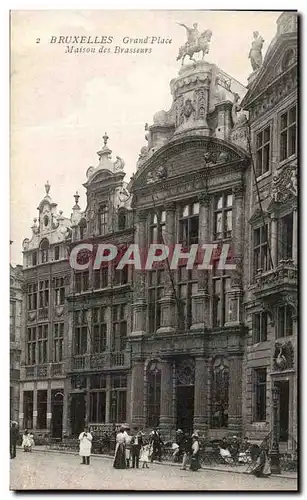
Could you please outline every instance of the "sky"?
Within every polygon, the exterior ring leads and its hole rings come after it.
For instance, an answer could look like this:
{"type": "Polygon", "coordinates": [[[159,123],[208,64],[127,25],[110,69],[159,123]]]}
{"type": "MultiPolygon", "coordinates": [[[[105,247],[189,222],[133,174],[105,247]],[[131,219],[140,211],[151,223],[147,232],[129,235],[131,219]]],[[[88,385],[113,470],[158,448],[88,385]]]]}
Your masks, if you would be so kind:
{"type": "Polygon", "coordinates": [[[276,32],[276,20],[282,12],[168,11],[102,11],[47,10],[43,11],[13,11],[11,15],[11,82],[10,165],[11,251],[10,260],[13,265],[22,263],[22,242],[24,238],[31,238],[33,218],[38,216],[37,207],[45,194],[44,185],[48,179],[51,186],[50,195],[66,217],[70,217],[74,201],[73,195],[77,189],[80,195],[79,203],[83,211],[86,205],[85,189],[82,185],[86,180],[86,170],[98,163],[97,153],[103,144],[102,137],[106,131],[109,137],[108,145],[112,151],[113,161],[117,155],[124,159],[127,183],[135,170],[140,148],[146,145],[144,127],[145,123],[152,124],[153,115],[163,109],[168,110],[172,104],[169,82],[178,75],[181,63],[176,61],[179,47],[186,42],[185,29],[176,23],[183,23],[190,26],[197,21],[200,32],[210,28],[213,32],[207,61],[215,64],[244,85],[252,71],[248,55],[254,31],[259,31],[265,41],[263,56],[276,32]],[[93,36],[114,36],[113,45],[124,47],[152,47],[152,54],[65,54],[66,44],[50,43],[51,36],[93,36]],[[171,44],[138,45],[126,45],[121,41],[125,36],[135,38],[150,36],[173,39],[171,44]]]}

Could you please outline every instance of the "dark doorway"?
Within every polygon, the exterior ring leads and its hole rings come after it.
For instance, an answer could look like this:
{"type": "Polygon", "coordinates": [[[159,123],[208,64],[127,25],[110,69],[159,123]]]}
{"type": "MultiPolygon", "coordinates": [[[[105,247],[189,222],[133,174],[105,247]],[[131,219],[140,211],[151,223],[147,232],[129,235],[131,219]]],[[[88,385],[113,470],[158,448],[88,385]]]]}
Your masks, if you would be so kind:
{"type": "Polygon", "coordinates": [[[56,391],[52,391],[51,398],[52,396],[52,418],[51,425],[52,433],[52,437],[58,439],[62,439],[63,417],[63,393],[59,392],[55,390],[56,391]]]}
{"type": "Polygon", "coordinates": [[[86,410],[85,395],[83,392],[78,394],[72,394],[71,399],[70,415],[71,427],[71,431],[73,436],[77,436],[84,430],[86,410]]]}
{"type": "Polygon", "coordinates": [[[279,411],[279,435],[280,433],[279,439],[283,442],[288,441],[289,427],[289,381],[279,381],[274,383],[279,389],[280,400],[279,411]]]}
{"type": "Polygon", "coordinates": [[[184,431],[193,432],[194,402],[194,386],[177,386],[176,390],[177,408],[177,429],[180,429],[184,431]]]}

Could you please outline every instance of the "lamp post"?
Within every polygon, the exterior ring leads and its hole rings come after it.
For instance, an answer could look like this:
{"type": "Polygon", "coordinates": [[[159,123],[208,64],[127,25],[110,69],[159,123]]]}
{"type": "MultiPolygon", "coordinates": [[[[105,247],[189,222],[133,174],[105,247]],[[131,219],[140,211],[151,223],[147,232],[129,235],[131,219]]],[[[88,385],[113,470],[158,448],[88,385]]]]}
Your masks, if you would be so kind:
{"type": "Polygon", "coordinates": [[[272,392],[273,416],[273,430],[272,443],[270,455],[271,461],[271,469],[272,473],[277,474],[281,474],[280,464],[279,443],[279,427],[278,423],[279,415],[278,417],[279,407],[279,388],[275,385],[273,385],[272,392]]]}

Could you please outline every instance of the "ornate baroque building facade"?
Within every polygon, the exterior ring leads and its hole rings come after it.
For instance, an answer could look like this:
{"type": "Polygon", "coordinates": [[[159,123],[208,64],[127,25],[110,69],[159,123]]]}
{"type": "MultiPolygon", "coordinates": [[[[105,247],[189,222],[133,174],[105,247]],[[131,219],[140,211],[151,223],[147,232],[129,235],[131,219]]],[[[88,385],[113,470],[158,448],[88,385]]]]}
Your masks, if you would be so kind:
{"type": "Polygon", "coordinates": [[[271,392],[274,385],[279,389],[280,407],[279,424],[281,441],[293,442],[297,437],[297,274],[298,258],[297,254],[298,238],[297,203],[297,167],[298,141],[297,128],[298,118],[297,93],[297,15],[286,11],[277,20],[277,32],[268,49],[262,67],[251,75],[247,93],[241,105],[249,112],[253,161],[249,188],[250,194],[250,213],[248,239],[245,244],[249,249],[249,267],[246,271],[246,286],[245,305],[248,330],[244,360],[244,419],[246,432],[252,437],[264,437],[272,429],[271,392]]]}
{"type": "Polygon", "coordinates": [[[23,281],[22,266],[17,265],[16,267],[10,266],[10,420],[18,422],[19,420],[19,395],[20,373],[21,338],[21,333],[23,329],[23,312],[22,308],[23,302],[23,294],[22,289],[23,281]]]}
{"type": "Polygon", "coordinates": [[[20,422],[23,427],[45,430],[53,435],[78,434],[86,421],[97,431],[128,421],[133,428],[148,428],[158,425],[165,436],[170,436],[177,428],[194,429],[210,437],[221,437],[229,432],[242,433],[254,439],[263,439],[271,430],[271,384],[280,386],[281,436],[296,435],[296,288],[297,240],[296,191],[296,54],[297,38],[295,16],[286,12],[277,20],[277,33],[268,50],[262,66],[254,71],[246,88],[215,65],[204,60],[182,66],[177,77],[170,84],[173,102],[170,110],[156,113],[152,125],[145,127],[147,145],[141,148],[136,171],[129,183],[125,184],[124,161],[119,157],[112,161],[106,133],[97,166],[87,169],[85,184],[87,205],[83,212],[79,206],[77,193],[71,219],[65,219],[47,193],[39,206],[39,222],[34,221],[32,240],[24,240],[25,312],[26,325],[22,345],[20,422]],[[210,270],[188,269],[182,255],[177,269],[170,270],[166,262],[149,271],[134,270],[129,266],[117,271],[112,263],[94,270],[86,251],[78,255],[78,264],[84,264],[84,270],[71,269],[67,257],[80,242],[95,251],[98,243],[115,244],[121,256],[131,242],[146,250],[151,243],[181,244],[183,248],[210,243],[215,246],[210,270]],[[218,264],[221,255],[228,265],[220,270],[218,264]]]}

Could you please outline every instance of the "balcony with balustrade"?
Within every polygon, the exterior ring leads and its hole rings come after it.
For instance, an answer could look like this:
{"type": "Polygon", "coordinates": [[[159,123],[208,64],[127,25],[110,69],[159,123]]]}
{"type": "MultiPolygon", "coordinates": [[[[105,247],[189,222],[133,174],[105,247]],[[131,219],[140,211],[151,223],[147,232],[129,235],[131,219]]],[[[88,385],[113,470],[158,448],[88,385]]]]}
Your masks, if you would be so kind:
{"type": "Polygon", "coordinates": [[[256,277],[256,285],[253,291],[256,298],[267,299],[265,298],[275,300],[276,295],[279,295],[283,293],[297,293],[298,281],[297,283],[298,275],[297,267],[292,260],[280,260],[278,266],[275,267],[267,271],[263,271],[262,269],[258,269],[256,277]]]}
{"type": "Polygon", "coordinates": [[[64,377],[64,363],[60,362],[61,363],[51,363],[39,365],[21,366],[21,379],[23,380],[28,379],[26,380],[37,379],[47,379],[60,377],[64,377]]]}
{"type": "Polygon", "coordinates": [[[91,370],[89,371],[99,370],[97,371],[106,370],[110,371],[121,369],[130,369],[130,352],[124,351],[107,351],[102,353],[94,354],[77,355],[72,358],[71,371],[84,371],[91,370]]]}

